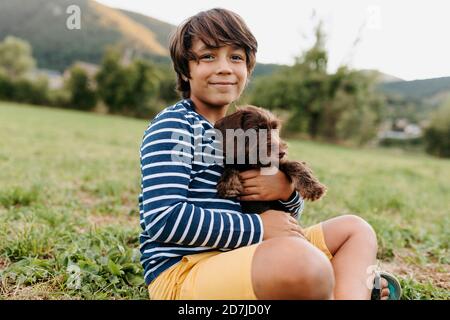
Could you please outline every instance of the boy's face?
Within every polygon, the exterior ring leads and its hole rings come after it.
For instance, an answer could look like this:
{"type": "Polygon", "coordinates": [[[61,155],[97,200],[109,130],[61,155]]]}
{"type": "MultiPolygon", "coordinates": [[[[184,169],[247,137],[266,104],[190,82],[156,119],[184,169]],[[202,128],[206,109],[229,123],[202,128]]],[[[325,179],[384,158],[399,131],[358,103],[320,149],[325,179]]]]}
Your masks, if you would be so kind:
{"type": "Polygon", "coordinates": [[[196,103],[201,103],[206,106],[212,108],[222,107],[229,104],[238,99],[244,88],[247,80],[248,75],[245,50],[241,48],[227,45],[217,48],[207,47],[205,43],[198,39],[194,39],[192,46],[192,51],[198,56],[198,61],[189,61],[189,68],[191,79],[189,79],[191,92],[190,98],[196,103]]]}

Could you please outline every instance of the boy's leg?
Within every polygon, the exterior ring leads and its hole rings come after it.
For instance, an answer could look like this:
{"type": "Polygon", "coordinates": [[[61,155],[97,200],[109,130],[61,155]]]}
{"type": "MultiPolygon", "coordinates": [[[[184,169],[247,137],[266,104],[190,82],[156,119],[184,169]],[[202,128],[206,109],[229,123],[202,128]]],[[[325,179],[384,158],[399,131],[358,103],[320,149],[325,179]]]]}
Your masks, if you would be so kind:
{"type": "Polygon", "coordinates": [[[253,284],[256,294],[259,299],[290,299],[301,300],[312,299],[317,300],[333,298],[334,277],[332,267],[330,261],[319,249],[303,238],[297,237],[280,237],[270,239],[262,242],[259,246],[255,253],[252,270],[253,284]]]}
{"type": "Polygon", "coordinates": [[[254,245],[248,246],[225,252],[216,253],[204,259],[198,261],[196,255],[191,256],[193,266],[190,270],[180,286],[180,294],[179,299],[186,300],[255,300],[256,298],[252,285],[251,278],[251,268],[253,255],[258,245],[254,245]]]}
{"type": "MultiPolygon", "coordinates": [[[[368,267],[376,264],[377,244],[376,234],[370,225],[360,217],[352,215],[344,215],[324,221],[322,224],[323,231],[326,244],[333,257],[331,261],[334,270],[335,282],[334,299],[370,299],[371,290],[368,286],[371,274],[368,273],[368,267]]],[[[387,294],[385,289],[382,296],[387,294]]]]}
{"type": "Polygon", "coordinates": [[[334,281],[332,265],[322,252],[305,240],[298,237],[281,237],[263,241],[259,244],[241,248],[218,254],[201,261],[194,266],[182,283],[180,299],[289,299],[328,299],[332,296],[334,281]]]}

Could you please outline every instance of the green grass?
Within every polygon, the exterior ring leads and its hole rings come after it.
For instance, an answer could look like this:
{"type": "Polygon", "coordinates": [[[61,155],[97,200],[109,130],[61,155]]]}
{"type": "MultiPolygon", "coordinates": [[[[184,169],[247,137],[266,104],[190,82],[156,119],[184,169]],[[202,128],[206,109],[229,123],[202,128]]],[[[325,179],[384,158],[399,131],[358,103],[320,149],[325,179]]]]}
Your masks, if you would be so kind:
{"type": "MultiPolygon", "coordinates": [[[[7,103],[0,103],[0,295],[3,299],[147,299],[148,295],[142,277],[142,269],[139,263],[138,238],[139,232],[137,202],[139,190],[139,146],[147,121],[7,103]]],[[[307,204],[301,222],[307,225],[342,214],[357,214],[371,223],[377,233],[379,241],[379,260],[397,273],[402,282],[406,299],[449,299],[449,244],[450,161],[392,150],[372,149],[354,149],[308,142],[289,141],[289,157],[307,161],[330,191],[321,202],[307,204]]]]}

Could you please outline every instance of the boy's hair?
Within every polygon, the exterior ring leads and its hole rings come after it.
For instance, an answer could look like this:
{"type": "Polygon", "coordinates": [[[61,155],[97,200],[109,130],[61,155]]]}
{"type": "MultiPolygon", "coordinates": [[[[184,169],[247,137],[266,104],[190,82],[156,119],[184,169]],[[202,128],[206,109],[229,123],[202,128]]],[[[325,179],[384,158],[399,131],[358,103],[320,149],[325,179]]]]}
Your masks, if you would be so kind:
{"type": "Polygon", "coordinates": [[[217,48],[226,45],[235,45],[244,49],[246,54],[246,62],[249,77],[254,69],[256,63],[257,41],[241,17],[237,14],[228,10],[220,8],[215,8],[210,10],[200,12],[194,16],[190,17],[186,21],[179,25],[170,38],[170,51],[171,57],[177,77],[177,89],[181,94],[183,98],[189,98],[190,94],[190,82],[182,80],[182,76],[190,78],[189,68],[188,64],[190,60],[198,61],[198,57],[192,52],[192,43],[195,37],[199,39],[209,46],[217,48]]]}

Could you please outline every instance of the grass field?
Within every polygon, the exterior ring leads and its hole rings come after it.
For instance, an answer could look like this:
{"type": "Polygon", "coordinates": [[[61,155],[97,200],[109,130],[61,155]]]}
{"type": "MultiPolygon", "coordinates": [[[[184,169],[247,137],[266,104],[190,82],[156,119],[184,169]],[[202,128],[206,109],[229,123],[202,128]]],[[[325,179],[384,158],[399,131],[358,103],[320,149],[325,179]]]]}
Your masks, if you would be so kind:
{"type": "MultiPolygon", "coordinates": [[[[139,146],[147,121],[0,102],[0,298],[5,299],[148,299],[147,292],[142,280],[142,269],[139,263],[138,238],[139,233],[137,199],[139,188],[139,146]]],[[[379,242],[379,258],[383,268],[398,274],[404,289],[404,299],[450,299],[450,259],[448,249],[450,237],[450,161],[392,150],[370,149],[353,149],[314,143],[289,141],[289,158],[306,160],[329,189],[327,196],[320,202],[306,205],[301,222],[305,226],[340,214],[357,214],[366,219],[375,229],[379,242]]]]}

